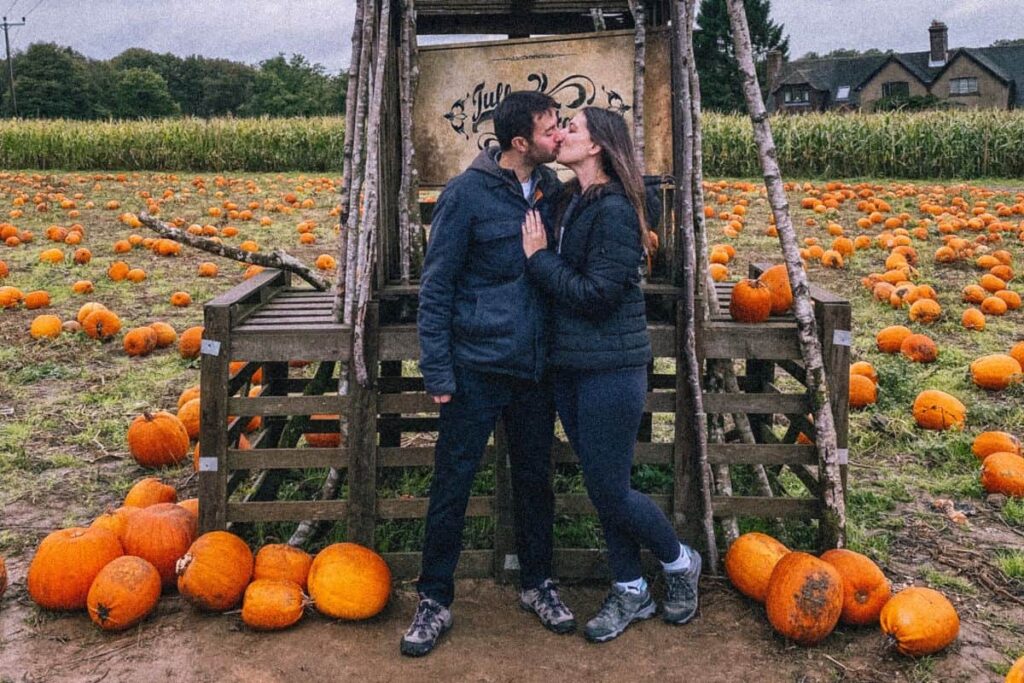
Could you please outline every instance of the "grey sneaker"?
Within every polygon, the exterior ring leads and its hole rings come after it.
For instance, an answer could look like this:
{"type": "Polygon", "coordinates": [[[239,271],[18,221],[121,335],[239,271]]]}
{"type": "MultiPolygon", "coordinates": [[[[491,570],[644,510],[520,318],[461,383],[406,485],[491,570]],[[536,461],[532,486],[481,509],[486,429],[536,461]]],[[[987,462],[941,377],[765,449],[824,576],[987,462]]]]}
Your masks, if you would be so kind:
{"type": "Polygon", "coordinates": [[[620,589],[613,585],[612,589],[596,616],[586,623],[583,634],[590,642],[606,642],[619,636],[632,622],[650,618],[655,614],[656,608],[649,592],[637,593],[620,589]]]}
{"type": "Polygon", "coordinates": [[[666,592],[662,607],[664,621],[673,624],[682,625],[692,620],[698,610],[698,586],[702,564],[702,560],[700,554],[692,548],[686,548],[690,558],[690,567],[686,570],[679,572],[665,572],[666,592]]]}
{"type": "Polygon", "coordinates": [[[403,655],[416,657],[425,655],[433,649],[442,635],[450,629],[453,621],[450,610],[434,600],[423,597],[419,603],[411,625],[402,638],[400,645],[400,650],[403,655]]]}
{"type": "Polygon", "coordinates": [[[523,610],[535,613],[546,628],[558,634],[565,634],[573,632],[576,628],[576,622],[573,614],[562,601],[554,582],[550,579],[546,579],[538,588],[521,590],[520,595],[520,606],[523,610]]]}

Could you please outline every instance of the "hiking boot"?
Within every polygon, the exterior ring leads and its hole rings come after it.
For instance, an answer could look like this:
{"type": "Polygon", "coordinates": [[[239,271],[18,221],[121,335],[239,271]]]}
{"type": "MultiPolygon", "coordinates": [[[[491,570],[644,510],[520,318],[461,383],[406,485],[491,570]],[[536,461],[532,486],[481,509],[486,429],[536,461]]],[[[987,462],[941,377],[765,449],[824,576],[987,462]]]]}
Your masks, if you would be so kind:
{"type": "Polygon", "coordinates": [[[638,593],[621,589],[613,585],[612,589],[596,616],[586,623],[583,634],[590,642],[605,642],[616,638],[633,622],[649,618],[655,614],[656,608],[648,590],[638,593]]]}
{"type": "Polygon", "coordinates": [[[698,585],[702,564],[701,554],[690,548],[686,548],[685,552],[689,553],[690,565],[688,569],[678,572],[665,572],[666,592],[662,606],[663,618],[666,623],[681,625],[693,620],[698,608],[698,585]]]}
{"type": "Polygon", "coordinates": [[[576,622],[573,614],[562,601],[554,582],[550,579],[546,579],[538,588],[520,590],[520,606],[523,610],[535,613],[543,625],[553,632],[560,634],[572,633],[576,627],[576,622]]]}
{"type": "Polygon", "coordinates": [[[402,638],[400,645],[400,650],[403,655],[416,657],[425,655],[433,649],[442,635],[450,629],[453,621],[450,610],[433,599],[422,597],[419,603],[411,625],[402,638]]]}

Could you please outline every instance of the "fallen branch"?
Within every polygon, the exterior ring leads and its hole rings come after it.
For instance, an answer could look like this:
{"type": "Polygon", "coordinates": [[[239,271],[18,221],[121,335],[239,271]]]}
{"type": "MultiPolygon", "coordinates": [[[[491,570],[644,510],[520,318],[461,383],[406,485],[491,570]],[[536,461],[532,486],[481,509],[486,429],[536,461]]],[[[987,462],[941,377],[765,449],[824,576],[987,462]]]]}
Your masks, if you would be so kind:
{"type": "Polygon", "coordinates": [[[249,252],[222,243],[213,239],[194,235],[155,218],[143,211],[138,216],[140,222],[147,227],[164,237],[200,250],[237,261],[291,272],[297,275],[320,291],[325,291],[330,287],[330,283],[322,278],[300,260],[281,250],[275,250],[268,254],[249,252]]]}

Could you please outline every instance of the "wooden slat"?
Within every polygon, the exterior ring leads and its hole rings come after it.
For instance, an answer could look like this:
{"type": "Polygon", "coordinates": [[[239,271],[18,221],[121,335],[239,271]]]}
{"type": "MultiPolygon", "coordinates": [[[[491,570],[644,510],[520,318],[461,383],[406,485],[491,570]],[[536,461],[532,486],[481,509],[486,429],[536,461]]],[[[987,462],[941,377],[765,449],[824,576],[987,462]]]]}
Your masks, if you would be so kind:
{"type": "Polygon", "coordinates": [[[249,449],[245,450],[229,449],[227,455],[227,465],[230,470],[245,469],[285,469],[330,468],[342,469],[348,467],[349,457],[347,448],[335,448],[273,449],[249,449]]]}
{"type": "Polygon", "coordinates": [[[817,518],[820,513],[820,502],[813,498],[763,497],[717,496],[711,498],[715,517],[744,516],[802,518],[808,519],[817,518]]]}
{"type": "Polygon", "coordinates": [[[795,323],[777,323],[745,324],[730,322],[707,322],[702,325],[703,350],[705,358],[721,358],[726,359],[749,358],[766,360],[795,359],[801,358],[795,323]]]}
{"type": "Polygon", "coordinates": [[[336,414],[344,412],[349,406],[349,397],[336,394],[323,394],[325,395],[305,396],[300,395],[290,396],[228,397],[228,409],[230,414],[253,416],[280,415],[291,415],[336,414]]]}
{"type": "MultiPolygon", "coordinates": [[[[429,497],[414,497],[401,499],[377,499],[376,510],[379,519],[414,519],[425,518],[429,503],[429,497]]],[[[466,517],[484,517],[493,515],[493,496],[476,496],[470,498],[466,512],[466,517]]]]}
{"type": "Polygon", "coordinates": [[[810,397],[806,394],[787,394],[765,393],[760,394],[744,393],[716,393],[703,393],[703,401],[705,412],[713,414],[734,413],[750,413],[763,414],[808,412],[810,408],[810,397]]]}
{"type": "Polygon", "coordinates": [[[648,332],[652,347],[652,353],[655,358],[676,356],[676,331],[674,325],[664,324],[648,324],[648,332]]]}
{"type": "Polygon", "coordinates": [[[253,328],[237,328],[232,331],[232,350],[237,357],[246,358],[258,358],[263,361],[286,361],[296,359],[312,361],[336,361],[347,362],[350,357],[350,347],[351,327],[335,324],[324,326],[310,326],[288,330],[281,330],[253,328]]]}
{"type": "Polygon", "coordinates": [[[286,273],[275,269],[267,269],[253,277],[243,281],[234,287],[207,302],[204,306],[225,307],[246,302],[250,298],[259,294],[260,290],[267,288],[277,283],[286,283],[286,273]]]}
{"type": "MultiPolygon", "coordinates": [[[[493,576],[494,560],[494,550],[463,550],[460,554],[455,573],[455,578],[485,578],[493,576]]],[[[416,578],[420,573],[422,558],[422,552],[388,552],[381,555],[387,563],[393,578],[403,580],[416,578]]]]}
{"type": "Polygon", "coordinates": [[[342,520],[346,518],[348,507],[348,501],[338,500],[328,500],[324,501],[282,501],[237,503],[232,501],[227,504],[227,516],[230,521],[239,522],[325,520],[342,520]]]}
{"type": "Polygon", "coordinates": [[[303,328],[309,326],[325,326],[336,325],[341,326],[336,320],[334,316],[328,313],[318,314],[310,313],[294,314],[287,316],[263,316],[256,314],[249,317],[241,328],[248,331],[259,329],[277,328],[284,329],[303,328]]]}
{"type": "Polygon", "coordinates": [[[380,360],[392,360],[419,359],[419,347],[417,333],[415,324],[381,326],[378,351],[380,360]]]}
{"type": "MultiPolygon", "coordinates": [[[[586,494],[555,494],[555,514],[572,515],[593,515],[597,513],[586,494]]],[[[664,512],[669,513],[671,496],[663,494],[648,494],[649,498],[664,512]]]]}
{"type": "MultiPolygon", "coordinates": [[[[422,446],[420,447],[378,447],[378,465],[384,467],[433,466],[434,462],[434,446],[422,446]]],[[[488,465],[495,459],[495,446],[486,446],[480,465],[482,467],[488,465]]]]}
{"type": "Polygon", "coordinates": [[[779,444],[708,444],[708,459],[711,464],[758,464],[771,465],[794,464],[817,464],[817,455],[815,447],[811,445],[779,444]]]}
{"type": "MultiPolygon", "coordinates": [[[[408,414],[439,414],[439,405],[433,402],[432,398],[424,393],[382,394],[378,398],[378,408],[381,413],[408,414]]],[[[651,412],[669,413],[675,411],[675,391],[668,392],[648,392],[644,411],[651,412]]]]}

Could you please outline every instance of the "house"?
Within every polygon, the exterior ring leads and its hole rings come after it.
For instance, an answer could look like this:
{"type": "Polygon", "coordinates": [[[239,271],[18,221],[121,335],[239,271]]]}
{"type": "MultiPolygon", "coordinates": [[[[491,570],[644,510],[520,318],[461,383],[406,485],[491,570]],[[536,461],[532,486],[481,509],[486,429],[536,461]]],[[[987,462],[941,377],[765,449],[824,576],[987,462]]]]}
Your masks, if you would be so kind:
{"type": "Polygon", "coordinates": [[[903,100],[931,95],[951,107],[1012,109],[1024,105],[1024,45],[996,47],[947,49],[947,25],[934,20],[929,28],[930,50],[923,52],[895,53],[847,58],[804,59],[783,63],[779,52],[768,54],[768,110],[789,113],[832,110],[873,111],[880,100],[903,100]]]}

